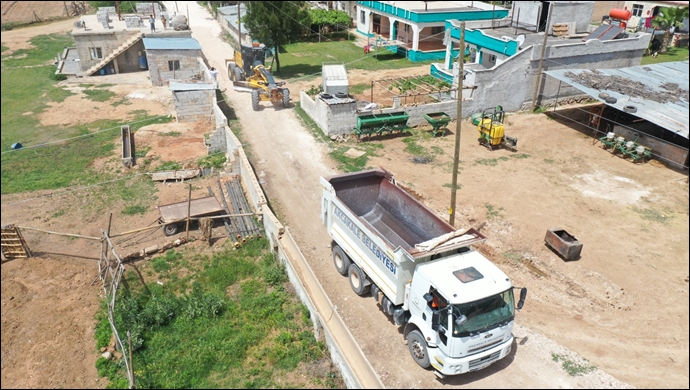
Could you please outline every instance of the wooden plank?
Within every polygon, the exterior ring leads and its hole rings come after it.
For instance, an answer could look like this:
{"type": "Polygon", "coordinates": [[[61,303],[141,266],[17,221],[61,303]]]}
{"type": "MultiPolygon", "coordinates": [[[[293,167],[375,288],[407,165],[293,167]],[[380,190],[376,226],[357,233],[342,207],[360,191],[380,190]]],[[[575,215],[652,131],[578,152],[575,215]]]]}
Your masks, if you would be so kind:
{"type": "MultiPolygon", "coordinates": [[[[192,199],[190,206],[190,215],[193,217],[197,217],[222,213],[224,210],[215,197],[203,197],[205,198],[192,199]]],[[[170,222],[187,218],[187,201],[172,204],[159,206],[158,208],[163,222],[170,222]]]]}

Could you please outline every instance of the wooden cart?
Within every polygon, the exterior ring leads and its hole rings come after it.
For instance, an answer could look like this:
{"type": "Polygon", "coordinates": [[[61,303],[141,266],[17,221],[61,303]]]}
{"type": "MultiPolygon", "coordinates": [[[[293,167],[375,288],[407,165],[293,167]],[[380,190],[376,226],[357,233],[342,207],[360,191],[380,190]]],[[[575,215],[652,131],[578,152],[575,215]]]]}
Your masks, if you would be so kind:
{"type": "Polygon", "coordinates": [[[212,196],[196,199],[192,199],[191,202],[186,201],[160,206],[158,208],[160,214],[159,223],[164,225],[164,235],[169,236],[174,235],[183,227],[188,216],[191,218],[198,218],[224,214],[224,210],[216,198],[212,196]]]}

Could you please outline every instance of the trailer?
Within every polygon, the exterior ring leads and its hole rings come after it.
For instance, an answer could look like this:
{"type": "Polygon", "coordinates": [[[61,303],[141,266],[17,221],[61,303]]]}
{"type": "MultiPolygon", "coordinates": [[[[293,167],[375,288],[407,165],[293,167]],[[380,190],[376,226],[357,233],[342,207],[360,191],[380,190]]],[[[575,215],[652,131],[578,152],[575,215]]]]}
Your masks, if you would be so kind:
{"type": "Polygon", "coordinates": [[[163,229],[166,236],[171,236],[175,234],[183,227],[186,222],[187,218],[199,218],[225,214],[224,210],[217,200],[214,196],[205,197],[166,205],[158,206],[160,216],[157,223],[165,225],[163,229]]]}
{"type": "MultiPolygon", "coordinates": [[[[508,355],[513,341],[512,330],[515,313],[514,289],[507,275],[471,246],[487,239],[476,229],[455,229],[398,186],[391,174],[382,168],[321,178],[322,192],[321,218],[331,237],[332,256],[336,270],[343,276],[348,276],[351,287],[356,294],[362,296],[370,294],[397,326],[404,326],[403,331],[411,356],[422,368],[433,367],[437,376],[453,375],[485,368],[508,355]]],[[[522,309],[527,290],[522,288],[517,308],[522,309]]]]}

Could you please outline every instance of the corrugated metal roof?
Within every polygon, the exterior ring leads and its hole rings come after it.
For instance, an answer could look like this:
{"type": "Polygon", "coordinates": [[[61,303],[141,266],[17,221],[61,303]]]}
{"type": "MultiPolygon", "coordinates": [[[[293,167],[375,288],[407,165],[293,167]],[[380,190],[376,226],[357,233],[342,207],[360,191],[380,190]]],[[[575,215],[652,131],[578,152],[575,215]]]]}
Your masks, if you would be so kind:
{"type": "Polygon", "coordinates": [[[142,38],[146,50],[200,50],[202,49],[198,41],[193,38],[142,38]]]}
{"type": "Polygon", "coordinates": [[[690,61],[680,61],[614,69],[598,69],[594,71],[586,69],[565,69],[545,71],[548,75],[569,84],[608,105],[623,111],[625,106],[634,106],[637,110],[633,115],[646,120],[675,133],[687,138],[689,134],[689,91],[690,61]],[[624,88],[614,83],[622,78],[633,84],[641,83],[646,89],[636,96],[620,92],[624,88]],[[611,82],[603,82],[598,85],[586,85],[582,83],[588,76],[609,76],[611,82]],[[607,103],[598,95],[603,92],[617,99],[616,103],[607,103]],[[573,79],[573,75],[581,76],[573,79]]]}

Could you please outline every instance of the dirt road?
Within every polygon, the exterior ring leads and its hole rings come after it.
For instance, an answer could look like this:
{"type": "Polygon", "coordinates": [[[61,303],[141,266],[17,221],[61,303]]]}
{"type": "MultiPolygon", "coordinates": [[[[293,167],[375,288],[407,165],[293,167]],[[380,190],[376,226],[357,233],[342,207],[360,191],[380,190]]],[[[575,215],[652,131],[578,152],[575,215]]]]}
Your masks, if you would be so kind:
{"type": "MultiPolygon", "coordinates": [[[[397,388],[439,388],[444,386],[498,388],[518,387],[529,388],[570,387],[577,388],[600,387],[627,387],[622,383],[600,371],[577,377],[569,376],[551,356],[558,350],[568,353],[564,348],[522,326],[516,327],[517,344],[510,357],[483,371],[441,381],[436,380],[432,372],[420,369],[409,356],[399,328],[395,326],[381,313],[373,299],[359,298],[353,294],[347,280],[336,273],[332,264],[330,250],[330,238],[319,220],[320,200],[319,176],[337,173],[327,155],[327,146],[318,143],[301,126],[292,109],[275,108],[264,102],[259,112],[252,111],[249,93],[234,92],[226,73],[221,72],[219,80],[242,125],[244,138],[257,174],[274,208],[281,219],[290,229],[305,256],[334,304],[386,386],[397,388]]],[[[224,60],[232,55],[232,48],[220,38],[221,28],[204,9],[190,1],[189,6],[190,24],[194,37],[200,42],[209,64],[219,69],[225,69],[224,60]]],[[[292,90],[292,97],[299,96],[299,90],[292,90]]],[[[172,2],[168,2],[170,8],[174,9],[172,2]]]]}

